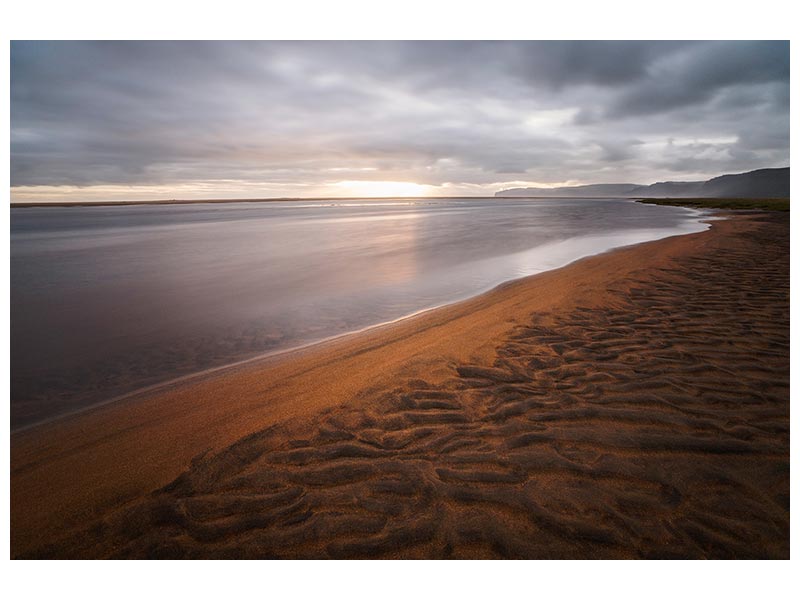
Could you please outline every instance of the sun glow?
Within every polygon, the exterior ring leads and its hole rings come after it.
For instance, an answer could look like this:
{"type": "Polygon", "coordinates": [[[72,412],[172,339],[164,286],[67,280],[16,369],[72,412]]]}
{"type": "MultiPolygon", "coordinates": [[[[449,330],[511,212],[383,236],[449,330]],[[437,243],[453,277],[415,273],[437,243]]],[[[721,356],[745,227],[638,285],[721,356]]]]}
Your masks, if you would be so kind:
{"type": "Polygon", "coordinates": [[[427,185],[408,182],[386,181],[341,181],[331,186],[335,191],[335,195],[346,197],[417,197],[430,195],[434,189],[434,186],[427,185]]]}

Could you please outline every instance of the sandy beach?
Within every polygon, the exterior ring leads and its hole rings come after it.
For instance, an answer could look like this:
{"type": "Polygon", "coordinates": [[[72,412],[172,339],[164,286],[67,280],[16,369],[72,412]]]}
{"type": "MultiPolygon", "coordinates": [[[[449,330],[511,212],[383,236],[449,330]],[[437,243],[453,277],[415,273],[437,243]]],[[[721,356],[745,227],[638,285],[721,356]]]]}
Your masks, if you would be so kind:
{"type": "Polygon", "coordinates": [[[11,441],[11,556],[24,558],[789,558],[789,215],[749,213],[714,221],[710,231],[649,242],[581,260],[563,268],[509,283],[480,296],[381,327],[203,377],[12,434],[11,441]]]}

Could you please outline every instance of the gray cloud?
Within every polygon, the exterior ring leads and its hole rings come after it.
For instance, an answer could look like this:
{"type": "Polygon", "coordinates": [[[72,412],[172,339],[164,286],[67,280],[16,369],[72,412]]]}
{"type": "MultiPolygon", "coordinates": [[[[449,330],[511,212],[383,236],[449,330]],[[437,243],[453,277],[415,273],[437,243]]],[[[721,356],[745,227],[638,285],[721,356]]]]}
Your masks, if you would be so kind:
{"type": "Polygon", "coordinates": [[[656,113],[705,102],[724,90],[774,81],[789,83],[789,43],[771,42],[711,42],[700,46],[691,47],[654,61],[646,74],[620,96],[611,106],[609,112],[614,117],[628,117],[656,113]]]}
{"type": "Polygon", "coordinates": [[[169,185],[225,181],[292,189],[328,185],[344,179],[411,181],[459,190],[514,181],[547,182],[638,181],[643,183],[668,178],[697,178],[726,172],[789,164],[789,54],[786,42],[92,42],[13,42],[11,54],[11,181],[13,186],[169,185]]]}

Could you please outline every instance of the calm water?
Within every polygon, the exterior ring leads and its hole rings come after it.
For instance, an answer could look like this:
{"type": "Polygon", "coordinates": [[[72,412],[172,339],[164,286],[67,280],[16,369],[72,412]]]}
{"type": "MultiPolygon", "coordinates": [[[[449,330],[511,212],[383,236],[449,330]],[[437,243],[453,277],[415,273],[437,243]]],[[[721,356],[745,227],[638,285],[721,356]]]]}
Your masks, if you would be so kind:
{"type": "Polygon", "coordinates": [[[404,200],[382,201],[326,201],[156,206],[12,209],[11,214],[11,427],[24,426],[175,377],[362,328],[484,291],[501,282],[556,267],[612,247],[704,229],[695,210],[637,204],[626,200],[529,200],[514,199],[404,200]]]}

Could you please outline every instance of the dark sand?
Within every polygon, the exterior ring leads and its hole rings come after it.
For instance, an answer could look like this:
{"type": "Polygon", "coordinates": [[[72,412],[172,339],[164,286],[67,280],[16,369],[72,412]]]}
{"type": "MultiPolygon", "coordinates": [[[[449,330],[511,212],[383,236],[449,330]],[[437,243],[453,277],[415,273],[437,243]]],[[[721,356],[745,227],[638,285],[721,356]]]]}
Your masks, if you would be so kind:
{"type": "Polygon", "coordinates": [[[482,296],[390,325],[11,435],[11,553],[13,557],[385,558],[789,558],[789,215],[756,214],[716,222],[708,232],[657,241],[586,259],[561,269],[508,284],[482,296]]]}

